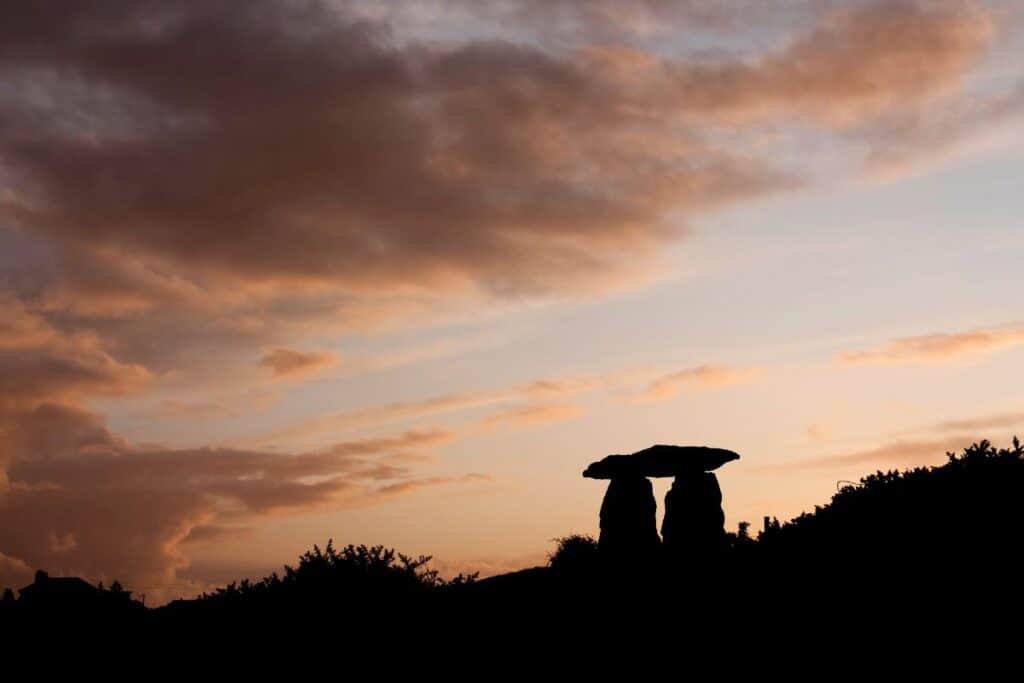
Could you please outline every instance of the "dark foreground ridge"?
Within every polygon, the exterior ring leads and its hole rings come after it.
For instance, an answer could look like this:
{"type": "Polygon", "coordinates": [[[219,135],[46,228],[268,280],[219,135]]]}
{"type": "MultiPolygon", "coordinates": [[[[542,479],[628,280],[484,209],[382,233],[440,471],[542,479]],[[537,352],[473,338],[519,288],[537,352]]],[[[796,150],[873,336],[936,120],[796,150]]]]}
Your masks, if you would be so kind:
{"type": "MultiPolygon", "coordinates": [[[[870,623],[873,628],[926,624],[933,619],[962,619],[976,613],[1014,613],[1021,604],[1020,565],[1024,524],[1024,449],[1016,438],[1011,448],[997,449],[985,440],[949,457],[943,466],[874,473],[837,491],[830,502],[784,524],[769,518],[755,539],[746,523],[699,550],[672,550],[645,531],[631,559],[618,548],[610,557],[593,538],[574,534],[557,540],[548,565],[485,579],[463,575],[447,581],[429,568],[429,557],[411,558],[379,546],[314,547],[292,567],[259,581],[235,583],[194,600],[179,600],[156,609],[145,609],[121,588],[101,589],[78,580],[41,575],[17,597],[8,589],[0,606],[0,620],[14,620],[34,614],[80,612],[145,623],[201,622],[239,617],[257,622],[292,615],[350,615],[343,623],[353,630],[398,623],[410,616],[429,614],[433,623],[455,622],[489,628],[529,621],[537,628],[575,628],[607,624],[609,615],[627,613],[641,619],[680,618],[693,629],[786,622],[831,628],[870,623]]],[[[721,503],[713,498],[702,503],[705,509],[721,503]]]]}

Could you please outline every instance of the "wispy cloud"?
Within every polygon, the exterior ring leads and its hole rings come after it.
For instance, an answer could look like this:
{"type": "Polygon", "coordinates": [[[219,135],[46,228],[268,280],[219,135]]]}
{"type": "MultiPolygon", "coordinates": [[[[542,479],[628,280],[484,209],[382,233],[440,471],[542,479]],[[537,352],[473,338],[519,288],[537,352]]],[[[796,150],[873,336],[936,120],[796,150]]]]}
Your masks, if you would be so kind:
{"type": "Polygon", "coordinates": [[[476,473],[470,473],[456,477],[430,477],[399,482],[381,487],[373,493],[374,499],[383,499],[412,492],[427,487],[457,483],[460,484],[489,482],[493,480],[492,476],[476,473]]]}
{"type": "Polygon", "coordinates": [[[838,361],[848,364],[873,364],[954,361],[966,356],[988,353],[1024,345],[1024,326],[1015,325],[1005,327],[983,328],[957,333],[940,333],[896,339],[882,346],[858,351],[845,351],[839,354],[838,361]]]}
{"type": "Polygon", "coordinates": [[[781,469],[863,468],[880,469],[898,469],[924,465],[937,465],[945,462],[945,453],[958,451],[976,441],[977,437],[960,434],[941,438],[917,440],[910,439],[893,441],[874,448],[806,459],[784,464],[781,469]]]}
{"type": "Polygon", "coordinates": [[[286,442],[292,439],[340,433],[388,424],[412,422],[428,417],[458,414],[490,407],[497,409],[491,414],[474,420],[477,426],[492,428],[500,425],[511,427],[571,419],[584,413],[582,406],[569,402],[571,398],[604,390],[635,392],[638,383],[646,386],[632,399],[637,402],[668,400],[688,386],[704,390],[725,388],[753,379],[760,371],[755,368],[703,365],[669,373],[661,373],[648,369],[622,369],[599,374],[548,377],[486,390],[449,393],[413,400],[396,402],[310,417],[270,432],[247,439],[245,443],[262,445],[286,442]]]}
{"type": "Polygon", "coordinates": [[[757,370],[750,368],[738,368],[725,366],[703,365],[681,370],[660,376],[651,381],[643,392],[636,399],[640,401],[661,401],[673,399],[684,389],[689,386],[707,389],[715,389],[727,387],[749,380],[757,374],[757,370]]]}
{"type": "Polygon", "coordinates": [[[492,406],[509,404],[512,411],[516,404],[525,402],[529,404],[554,403],[575,395],[591,392],[608,385],[614,378],[609,375],[552,377],[485,390],[449,393],[413,400],[390,403],[312,417],[254,438],[253,443],[270,443],[320,433],[334,433],[398,422],[417,420],[426,417],[457,413],[492,406]]]}
{"type": "Polygon", "coordinates": [[[0,588],[10,588],[19,587],[26,584],[31,580],[32,574],[32,569],[21,559],[0,553],[0,588]]]}
{"type": "Polygon", "coordinates": [[[1010,429],[1024,426],[1024,412],[1011,412],[970,418],[945,421],[937,424],[935,428],[942,431],[977,431],[995,429],[1010,429]]]}
{"type": "Polygon", "coordinates": [[[528,426],[568,420],[581,416],[584,412],[580,406],[569,404],[534,403],[517,406],[489,415],[480,421],[481,425],[488,428],[504,426],[528,426]]]}

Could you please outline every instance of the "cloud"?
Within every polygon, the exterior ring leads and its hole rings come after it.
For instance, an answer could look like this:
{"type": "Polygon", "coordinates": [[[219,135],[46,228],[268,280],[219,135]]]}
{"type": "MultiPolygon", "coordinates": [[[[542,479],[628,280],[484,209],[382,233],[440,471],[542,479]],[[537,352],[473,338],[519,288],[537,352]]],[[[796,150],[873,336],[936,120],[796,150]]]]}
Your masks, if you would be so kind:
{"type": "Polygon", "coordinates": [[[953,333],[940,333],[895,339],[887,345],[860,351],[847,351],[839,354],[839,361],[848,364],[871,364],[929,362],[951,362],[967,356],[1004,350],[1024,344],[1024,327],[1016,326],[994,328],[981,328],[965,332],[953,333]]]}
{"type": "Polygon", "coordinates": [[[924,440],[898,440],[870,449],[802,460],[785,465],[784,469],[852,468],[861,467],[888,469],[943,464],[946,452],[957,452],[974,442],[978,438],[964,435],[955,435],[938,439],[924,440]]]}
{"type": "Polygon", "coordinates": [[[373,7],[373,16],[386,16],[398,24],[409,23],[424,12],[425,7],[442,21],[456,22],[468,14],[474,22],[496,31],[511,26],[521,27],[546,44],[564,44],[568,41],[626,44],[632,39],[670,34],[677,36],[681,32],[695,27],[705,30],[738,29],[749,23],[760,24],[781,16],[791,19],[792,9],[806,9],[794,4],[769,7],[756,0],[721,0],[712,4],[701,0],[639,0],[625,4],[614,0],[565,0],[555,3],[538,0],[503,0],[482,2],[478,0],[453,0],[445,3],[407,2],[373,7]]]}
{"type": "Polygon", "coordinates": [[[723,388],[752,378],[758,371],[752,368],[734,368],[722,366],[699,366],[650,379],[650,370],[622,369],[602,374],[555,376],[490,389],[442,394],[419,399],[386,403],[301,419],[292,424],[252,438],[247,443],[266,445],[289,439],[336,433],[437,416],[461,414],[496,406],[494,413],[473,420],[475,425],[487,428],[521,426],[576,417],[583,411],[580,407],[569,402],[571,398],[605,389],[629,388],[639,381],[648,383],[648,387],[641,395],[640,401],[663,400],[687,382],[701,388],[723,388]]]}
{"type": "Polygon", "coordinates": [[[270,370],[275,377],[297,377],[309,375],[332,365],[335,359],[333,354],[321,351],[301,351],[280,347],[275,347],[266,350],[259,362],[259,366],[270,370]]]}
{"type": "Polygon", "coordinates": [[[882,180],[898,178],[915,171],[973,141],[1024,115],[1024,83],[1020,83],[1010,91],[984,94],[951,103],[939,111],[925,111],[918,109],[895,112],[876,124],[865,129],[861,134],[869,143],[868,152],[864,161],[864,171],[868,176],[882,180]]]}
{"type": "Polygon", "coordinates": [[[226,539],[232,539],[248,535],[253,531],[253,527],[245,526],[230,526],[215,524],[206,524],[208,525],[196,526],[191,529],[186,537],[181,540],[182,544],[191,543],[203,543],[220,542],[226,539]]]}
{"type": "Polygon", "coordinates": [[[864,7],[830,13],[818,28],[807,37],[796,41],[779,57],[767,59],[762,66],[760,77],[752,80],[774,96],[841,126],[855,124],[899,108],[896,104],[905,105],[925,101],[957,84],[962,76],[982,57],[989,44],[994,28],[989,14],[979,6],[969,3],[941,4],[910,1],[869,3],[864,7]]]}
{"type": "Polygon", "coordinates": [[[796,121],[810,131],[868,130],[908,107],[940,111],[990,43],[991,19],[973,4],[865,3],[841,11],[809,12],[786,37],[749,54],[659,54],[635,42],[613,40],[617,27],[668,26],[676,20],[739,31],[758,3],[736,2],[710,10],[695,3],[648,3],[625,10],[610,3],[517,3],[472,8],[493,17],[515,40],[479,39],[470,29],[458,40],[399,40],[387,22],[403,12],[377,12],[374,19],[334,4],[251,1],[242,9],[228,4],[113,0],[70,8],[37,3],[9,13],[0,29],[0,69],[7,87],[0,95],[0,248],[11,318],[0,314],[0,347],[11,341],[7,389],[63,404],[87,395],[136,391],[150,378],[186,375],[182,385],[223,382],[258,353],[274,377],[322,368],[301,343],[385,325],[415,325],[479,305],[539,296],[592,295],[650,279],[662,271],[662,250],[685,236],[690,217],[723,205],[803,185],[803,167],[788,168],[756,141],[770,128],[796,121]],[[551,11],[574,28],[574,43],[520,40],[522,33],[553,25],[551,11]]]}
{"type": "Polygon", "coordinates": [[[0,291],[0,349],[7,350],[29,349],[49,346],[58,341],[59,335],[42,317],[31,312],[22,301],[8,292],[0,291]]]}
{"type": "Polygon", "coordinates": [[[470,473],[457,477],[431,477],[394,483],[378,488],[374,495],[385,498],[415,491],[426,487],[456,483],[490,482],[494,479],[488,475],[476,473],[470,473]]]}
{"type": "Polygon", "coordinates": [[[552,290],[598,285],[630,264],[623,254],[649,255],[676,232],[659,219],[675,206],[706,206],[779,188],[780,177],[757,162],[685,141],[686,163],[665,159],[648,173],[637,174],[623,139],[644,118],[597,104],[629,96],[586,64],[512,44],[471,44],[446,51],[388,46],[385,30],[325,6],[254,2],[241,9],[221,4],[164,6],[118,2],[56,14],[19,11],[5,25],[0,65],[12,70],[12,88],[28,111],[9,104],[0,150],[19,181],[5,211],[17,223],[81,250],[116,249],[197,277],[247,283],[334,283],[358,289],[478,286],[493,292],[552,290]],[[41,52],[34,47],[42,34],[67,49],[41,52]],[[91,31],[98,22],[118,27],[108,32],[91,31]],[[154,16],[162,16],[161,31],[148,30],[154,16]],[[267,82],[277,84],[269,107],[267,82]]]}
{"type": "Polygon", "coordinates": [[[184,401],[176,399],[165,399],[160,404],[157,416],[163,418],[213,419],[231,416],[236,413],[226,407],[217,403],[198,401],[184,401]]]}
{"type": "Polygon", "coordinates": [[[958,431],[963,432],[972,431],[977,432],[983,430],[1012,428],[1024,425],[1024,412],[1012,412],[986,416],[946,421],[937,424],[935,428],[942,431],[958,431]]]}
{"type": "Polygon", "coordinates": [[[511,426],[528,426],[568,420],[581,416],[583,412],[582,408],[576,405],[565,404],[533,403],[514,407],[492,414],[482,419],[480,424],[485,427],[492,428],[506,425],[511,426]]]}
{"type": "Polygon", "coordinates": [[[272,443],[279,440],[318,433],[344,432],[355,429],[466,411],[494,405],[521,402],[553,402],[601,388],[613,380],[613,376],[568,376],[547,378],[488,390],[459,392],[437,395],[417,400],[401,401],[312,417],[253,439],[254,443],[272,443]]]}
{"type": "Polygon", "coordinates": [[[26,565],[98,580],[115,578],[140,585],[173,585],[178,572],[189,564],[181,546],[224,537],[273,516],[322,509],[345,509],[379,504],[426,487],[463,484],[483,480],[484,474],[440,476],[419,474],[406,463],[389,460],[388,455],[433,449],[456,438],[454,431],[438,428],[406,431],[396,435],[340,442],[313,452],[283,453],[227,448],[168,449],[133,446],[108,431],[99,416],[75,407],[44,404],[17,416],[5,425],[6,480],[0,483],[0,548],[26,565]]]}
{"type": "MultiPolygon", "coordinates": [[[[827,15],[807,34],[753,61],[727,60],[712,64],[604,49],[568,53],[493,41],[449,46],[393,45],[386,25],[363,20],[331,5],[256,2],[238,6],[115,2],[51,12],[38,7],[11,13],[0,34],[12,97],[4,103],[0,153],[16,182],[2,210],[18,224],[78,252],[125,254],[180,277],[172,289],[186,297],[189,282],[216,289],[318,283],[356,291],[477,288],[493,293],[595,290],[640,274],[661,248],[681,234],[666,218],[793,186],[796,180],[770,163],[714,144],[701,128],[709,117],[788,118],[795,114],[831,124],[852,122],[934,96],[959,81],[986,47],[992,27],[985,13],[965,5],[945,7],[910,2],[880,3],[827,15]],[[61,49],[39,50],[44,41],[61,49]]],[[[103,298],[120,310],[146,309],[111,292],[103,298]]]]}
{"type": "Polygon", "coordinates": [[[0,394],[5,402],[60,397],[67,398],[84,395],[118,395],[137,390],[150,376],[141,366],[121,364],[102,351],[93,350],[65,351],[36,351],[30,352],[0,351],[0,394]]]}
{"type": "Polygon", "coordinates": [[[965,3],[944,7],[932,2],[868,2],[858,6],[826,12],[808,33],[795,37],[785,48],[747,60],[721,60],[714,62],[654,59],[634,49],[600,50],[598,62],[612,73],[638,84],[632,87],[649,106],[669,106],[685,117],[742,123],[795,118],[836,130],[856,129],[898,111],[914,108],[949,93],[986,53],[994,30],[989,14],[980,7],[965,3]]]}
{"type": "Polygon", "coordinates": [[[6,292],[0,291],[0,397],[0,405],[27,404],[40,400],[67,399],[85,395],[116,395],[138,390],[149,378],[149,373],[143,366],[121,363],[107,353],[95,336],[88,333],[64,334],[49,324],[42,316],[26,307],[23,302],[6,292]]]}
{"type": "Polygon", "coordinates": [[[30,567],[20,559],[0,553],[0,589],[9,588],[15,591],[31,582],[33,573],[30,567]]]}
{"type": "MultiPolygon", "coordinates": [[[[1009,412],[997,414],[943,421],[932,424],[923,429],[908,430],[900,437],[874,448],[806,459],[785,464],[781,469],[803,469],[841,467],[909,467],[932,464],[941,464],[943,456],[948,452],[958,452],[967,446],[984,438],[992,438],[991,430],[997,430],[1003,434],[1024,424],[1024,412],[1009,412]],[[916,435],[925,433],[942,435],[931,438],[916,435]]],[[[820,426],[811,424],[808,428],[808,436],[815,441],[826,441],[829,437],[828,431],[820,426]]]]}
{"type": "Polygon", "coordinates": [[[711,389],[728,387],[748,380],[756,374],[755,370],[747,368],[735,368],[722,366],[704,365],[685,369],[657,377],[649,383],[645,391],[639,395],[638,400],[643,401],[660,401],[669,400],[676,397],[682,389],[688,386],[711,389]]]}
{"type": "Polygon", "coordinates": [[[271,443],[279,440],[319,433],[343,432],[358,428],[382,425],[404,420],[414,420],[426,417],[451,413],[500,402],[514,395],[504,391],[487,392],[466,392],[438,395],[419,400],[401,401],[375,406],[368,406],[349,411],[333,413],[302,419],[291,425],[253,438],[256,443],[271,443]]]}

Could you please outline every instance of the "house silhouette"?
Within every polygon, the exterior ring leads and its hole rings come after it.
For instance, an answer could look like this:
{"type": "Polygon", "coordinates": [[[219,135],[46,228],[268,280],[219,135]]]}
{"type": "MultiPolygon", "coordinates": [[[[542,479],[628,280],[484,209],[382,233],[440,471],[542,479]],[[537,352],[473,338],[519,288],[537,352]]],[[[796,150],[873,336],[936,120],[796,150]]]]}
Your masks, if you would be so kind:
{"type": "Polygon", "coordinates": [[[108,590],[93,585],[78,577],[51,577],[44,570],[37,570],[33,583],[19,589],[18,607],[23,609],[73,611],[144,608],[141,604],[131,599],[131,591],[122,590],[119,584],[114,584],[115,588],[108,590]]]}

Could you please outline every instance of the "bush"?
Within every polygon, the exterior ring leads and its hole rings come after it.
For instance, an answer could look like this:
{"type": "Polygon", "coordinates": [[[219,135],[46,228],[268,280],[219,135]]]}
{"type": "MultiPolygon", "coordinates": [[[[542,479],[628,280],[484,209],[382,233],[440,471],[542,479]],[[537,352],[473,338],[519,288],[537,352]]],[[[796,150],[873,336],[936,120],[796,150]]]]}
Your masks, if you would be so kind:
{"type": "Polygon", "coordinates": [[[572,534],[567,536],[553,539],[556,544],[556,550],[548,555],[549,566],[553,569],[563,572],[574,572],[585,571],[595,566],[598,560],[598,545],[596,540],[588,535],[572,534]]]}
{"type": "Polygon", "coordinates": [[[244,603],[249,605],[302,604],[321,601],[382,599],[407,597],[426,594],[440,588],[462,585],[476,581],[476,574],[460,575],[446,582],[436,570],[428,568],[431,556],[410,557],[383,546],[348,545],[338,550],[330,540],[323,549],[316,545],[300,557],[297,566],[285,565],[283,577],[276,573],[257,581],[243,580],[202,595],[199,601],[207,603],[244,603]]]}

